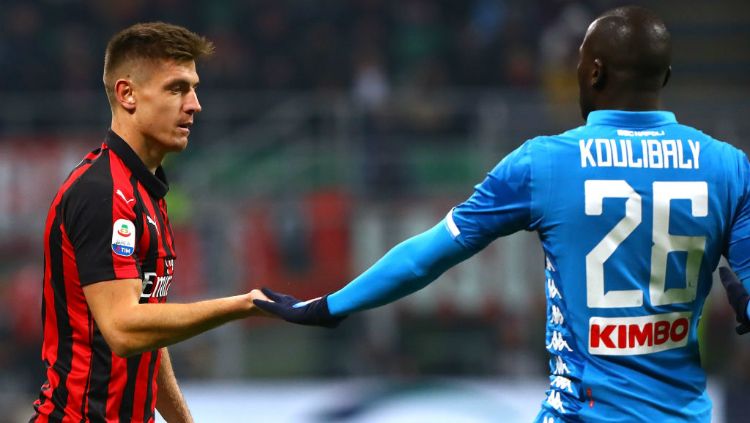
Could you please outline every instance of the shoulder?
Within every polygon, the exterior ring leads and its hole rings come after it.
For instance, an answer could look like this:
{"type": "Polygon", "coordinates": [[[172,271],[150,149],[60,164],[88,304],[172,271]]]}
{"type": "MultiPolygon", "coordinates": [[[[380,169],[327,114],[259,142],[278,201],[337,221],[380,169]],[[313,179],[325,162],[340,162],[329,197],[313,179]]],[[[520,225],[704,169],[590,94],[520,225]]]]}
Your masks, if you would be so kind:
{"type": "Polygon", "coordinates": [[[525,141],[505,157],[504,160],[511,158],[515,158],[517,159],[542,152],[547,149],[552,137],[548,136],[539,136],[532,138],[525,141]]]}
{"type": "Polygon", "coordinates": [[[557,149],[564,149],[573,146],[577,148],[579,140],[587,137],[585,130],[586,126],[580,126],[561,133],[549,135],[540,135],[526,141],[523,146],[528,154],[536,155],[541,154],[547,155],[554,154],[557,149]]]}
{"type": "Polygon", "coordinates": [[[702,156],[705,153],[711,154],[719,167],[732,168],[728,164],[735,163],[737,167],[747,169],[746,164],[748,160],[747,154],[742,150],[729,142],[718,139],[709,134],[707,134],[703,131],[687,125],[679,124],[679,128],[683,137],[690,140],[699,141],[702,156]]]}
{"type": "Polygon", "coordinates": [[[720,140],[693,127],[680,124],[679,129],[683,138],[696,145],[701,161],[701,167],[711,172],[714,176],[714,180],[718,182],[731,191],[750,193],[750,165],[747,154],[741,149],[728,142],[720,140]]]}
{"type": "Polygon", "coordinates": [[[714,147],[722,150],[728,154],[732,154],[741,157],[745,157],[745,153],[730,142],[716,138],[713,135],[709,134],[702,130],[685,124],[679,123],[674,125],[680,132],[683,137],[702,141],[712,145],[714,147]]]}
{"type": "Polygon", "coordinates": [[[500,164],[528,167],[535,167],[542,164],[552,156],[558,153],[555,151],[566,144],[561,140],[559,135],[549,136],[551,135],[541,135],[527,140],[504,158],[500,164]]]}
{"type": "MultiPolygon", "coordinates": [[[[63,203],[80,202],[90,202],[102,198],[111,197],[112,193],[113,180],[111,175],[109,155],[105,152],[94,161],[90,163],[79,166],[84,167],[70,184],[63,197],[63,203]]],[[[73,171],[74,175],[78,169],[73,171]]]]}
{"type": "Polygon", "coordinates": [[[118,214],[130,216],[135,202],[133,198],[133,189],[128,179],[117,177],[117,159],[113,158],[111,150],[107,150],[91,162],[79,167],[74,173],[79,172],[62,196],[63,213],[68,223],[82,219],[91,219],[98,215],[111,216],[119,210],[118,214]]]}

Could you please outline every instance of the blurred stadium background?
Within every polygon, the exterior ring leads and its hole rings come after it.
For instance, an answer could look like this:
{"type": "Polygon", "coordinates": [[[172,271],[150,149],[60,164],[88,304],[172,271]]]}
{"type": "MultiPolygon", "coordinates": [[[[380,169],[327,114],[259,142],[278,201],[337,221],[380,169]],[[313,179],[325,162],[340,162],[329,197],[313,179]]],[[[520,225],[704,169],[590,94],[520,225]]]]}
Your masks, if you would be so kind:
{"type": "MultiPolygon", "coordinates": [[[[52,195],[71,167],[101,140],[109,124],[109,110],[100,82],[104,46],[114,32],[137,21],[160,20],[181,24],[216,41],[217,55],[200,65],[202,108],[188,150],[165,164],[172,183],[168,200],[178,248],[177,279],[170,293],[171,301],[189,301],[238,293],[263,285],[306,297],[322,294],[347,282],[397,242],[428,227],[471,193],[472,186],[505,154],[532,136],[558,132],[580,124],[574,73],[578,45],[591,18],[622,1],[510,0],[308,0],[304,1],[176,0],[2,0],[0,19],[0,421],[26,421],[42,380],[40,310],[43,220],[52,195]]],[[[336,331],[301,328],[265,319],[236,322],[171,348],[174,366],[198,422],[530,422],[544,397],[545,375],[543,274],[540,248],[533,234],[521,234],[499,241],[419,293],[390,306],[352,317],[336,331]]],[[[702,1],[664,0],[638,3],[652,8],[665,18],[674,40],[673,77],[665,93],[665,105],[683,121],[749,151],[750,135],[750,3],[743,0],[702,1]]],[[[703,353],[718,422],[748,421],[750,388],[750,341],[733,336],[733,318],[720,288],[713,290],[702,321],[703,353]]]]}

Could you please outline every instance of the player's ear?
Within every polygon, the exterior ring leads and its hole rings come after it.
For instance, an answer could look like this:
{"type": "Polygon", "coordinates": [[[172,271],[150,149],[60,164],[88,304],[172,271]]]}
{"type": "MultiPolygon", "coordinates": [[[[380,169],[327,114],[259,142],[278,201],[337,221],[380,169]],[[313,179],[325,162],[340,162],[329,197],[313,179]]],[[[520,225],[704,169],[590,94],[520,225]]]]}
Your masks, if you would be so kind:
{"type": "Polygon", "coordinates": [[[591,86],[597,90],[601,90],[604,86],[606,78],[606,70],[604,65],[602,61],[598,59],[594,59],[592,71],[591,76],[591,86]]]}
{"type": "Polygon", "coordinates": [[[135,111],[136,101],[134,89],[132,81],[127,79],[118,79],[114,85],[114,92],[117,103],[126,110],[131,113],[135,111]]]}
{"type": "Polygon", "coordinates": [[[664,80],[662,84],[662,87],[665,87],[667,84],[671,76],[671,64],[667,69],[664,80]]]}

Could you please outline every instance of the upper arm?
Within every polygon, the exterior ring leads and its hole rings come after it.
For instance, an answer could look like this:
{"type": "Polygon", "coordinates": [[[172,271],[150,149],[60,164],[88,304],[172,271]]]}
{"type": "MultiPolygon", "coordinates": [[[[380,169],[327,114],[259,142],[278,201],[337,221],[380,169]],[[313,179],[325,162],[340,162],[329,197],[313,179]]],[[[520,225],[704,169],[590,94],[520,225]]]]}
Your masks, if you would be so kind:
{"type": "Polygon", "coordinates": [[[469,199],[457,206],[448,214],[446,221],[453,237],[463,246],[472,250],[478,250],[483,248],[497,237],[504,236],[525,229],[532,229],[534,220],[532,205],[532,163],[530,151],[531,145],[527,142],[504,158],[487,176],[483,182],[475,187],[475,191],[469,199]]]}
{"type": "Polygon", "coordinates": [[[83,292],[94,320],[111,348],[116,351],[118,346],[123,341],[120,337],[119,327],[132,311],[132,307],[136,306],[139,302],[141,291],[141,281],[137,279],[103,281],[83,286],[83,292]]]}
{"type": "Polygon", "coordinates": [[[101,176],[102,170],[98,167],[89,170],[63,198],[63,228],[70,246],[71,254],[75,255],[79,279],[82,286],[97,282],[118,279],[140,279],[140,270],[137,258],[136,245],[139,237],[138,224],[132,205],[116,194],[118,191],[126,196],[128,189],[114,187],[110,178],[101,176]]]}
{"type": "Polygon", "coordinates": [[[750,281],[750,163],[745,155],[740,172],[740,180],[744,181],[743,190],[739,197],[739,206],[732,223],[726,254],[728,262],[740,279],[744,281],[750,281]]]}

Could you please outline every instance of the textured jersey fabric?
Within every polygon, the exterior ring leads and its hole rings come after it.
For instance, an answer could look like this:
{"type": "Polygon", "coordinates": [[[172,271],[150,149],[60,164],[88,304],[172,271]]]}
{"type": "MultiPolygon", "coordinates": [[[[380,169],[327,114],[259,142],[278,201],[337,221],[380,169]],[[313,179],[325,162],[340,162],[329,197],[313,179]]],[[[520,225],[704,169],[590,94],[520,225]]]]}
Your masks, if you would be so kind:
{"type": "Polygon", "coordinates": [[[711,288],[712,275],[723,253],[746,284],[750,275],[750,168],[746,154],[693,128],[678,124],[672,112],[595,111],[590,114],[586,125],[558,135],[530,139],[496,166],[466,202],[454,208],[445,221],[456,241],[470,250],[480,250],[495,238],[523,229],[538,232],[546,257],[547,326],[545,343],[550,356],[550,386],[537,421],[547,423],[565,421],[630,422],[709,422],[711,409],[698,350],[697,328],[706,296],[711,288]]]}
{"type": "Polygon", "coordinates": [[[475,189],[470,199],[452,209],[441,224],[394,247],[390,252],[344,288],[328,296],[329,309],[337,316],[387,303],[425,286],[451,265],[472,256],[498,237],[522,230],[537,231],[546,256],[544,289],[547,297],[547,321],[545,345],[549,353],[550,383],[537,422],[710,422],[711,409],[697,343],[697,327],[719,258],[724,255],[745,284],[750,285],[750,165],[744,152],[679,123],[671,112],[596,111],[590,114],[586,125],[558,135],[530,139],[500,162],[475,189]]]}
{"type": "Polygon", "coordinates": [[[47,378],[34,405],[36,413],[31,421],[153,422],[154,418],[160,352],[156,350],[125,358],[115,355],[105,341],[88,308],[82,288],[88,284],[119,279],[141,279],[144,284],[140,302],[165,302],[174,271],[175,252],[164,197],[169,189],[162,168],[152,174],[127,144],[111,130],[101,147],[88,154],[71,173],[56,195],[49,210],[45,228],[43,297],[42,310],[44,331],[42,357],[47,369],[47,378]]]}

